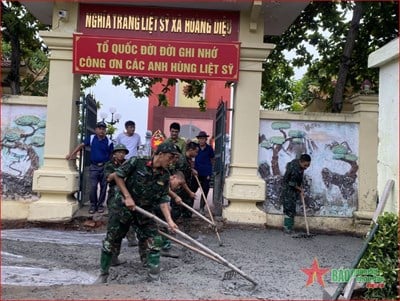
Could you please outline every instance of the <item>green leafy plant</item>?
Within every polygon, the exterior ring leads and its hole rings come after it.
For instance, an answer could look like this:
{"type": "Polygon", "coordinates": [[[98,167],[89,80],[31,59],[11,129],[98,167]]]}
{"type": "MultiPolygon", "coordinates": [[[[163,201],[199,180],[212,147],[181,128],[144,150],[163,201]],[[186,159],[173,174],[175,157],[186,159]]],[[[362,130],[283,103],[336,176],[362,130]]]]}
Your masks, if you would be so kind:
{"type": "Polygon", "coordinates": [[[361,260],[358,266],[359,269],[377,269],[379,273],[375,276],[380,276],[384,278],[384,288],[368,288],[365,292],[363,296],[366,299],[382,299],[386,300],[391,299],[398,299],[397,292],[398,274],[399,270],[398,265],[398,217],[396,214],[386,212],[378,218],[379,227],[374,237],[370,243],[367,250],[361,260]]]}

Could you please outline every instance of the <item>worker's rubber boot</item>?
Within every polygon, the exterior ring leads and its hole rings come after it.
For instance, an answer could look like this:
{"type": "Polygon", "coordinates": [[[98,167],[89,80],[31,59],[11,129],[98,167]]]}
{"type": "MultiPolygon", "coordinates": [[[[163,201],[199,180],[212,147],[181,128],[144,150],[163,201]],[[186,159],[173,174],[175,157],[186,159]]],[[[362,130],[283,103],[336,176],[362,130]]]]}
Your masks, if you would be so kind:
{"type": "Polygon", "coordinates": [[[109,274],[107,273],[105,273],[101,272],[100,275],[99,275],[94,283],[95,284],[105,284],[107,283],[109,274]]]}
{"type": "Polygon", "coordinates": [[[180,255],[175,251],[173,250],[172,245],[170,240],[164,237],[162,237],[163,243],[162,247],[160,251],[160,255],[163,257],[179,258],[180,255]]]}
{"type": "Polygon", "coordinates": [[[103,251],[101,253],[100,263],[100,267],[101,269],[100,274],[97,279],[96,278],[95,284],[107,283],[109,273],[109,269],[111,265],[112,258],[112,254],[111,253],[107,253],[103,251]]]}
{"type": "Polygon", "coordinates": [[[116,255],[112,255],[111,264],[111,266],[118,266],[122,264],[126,263],[126,261],[121,261],[118,257],[118,255],[114,254],[116,255]]]}
{"type": "Polygon", "coordinates": [[[128,241],[128,247],[131,247],[138,246],[138,240],[136,234],[136,233],[131,226],[128,231],[126,235],[126,237],[128,241]]]}
{"type": "Polygon", "coordinates": [[[143,241],[141,241],[139,240],[138,248],[140,259],[142,263],[143,267],[147,267],[147,255],[148,251],[147,250],[146,243],[143,241]]]}
{"type": "Polygon", "coordinates": [[[283,230],[285,234],[292,234],[293,232],[294,218],[288,217],[289,216],[285,216],[284,219],[284,223],[283,230]]]}
{"type": "Polygon", "coordinates": [[[149,282],[158,281],[160,280],[160,252],[156,251],[151,251],[148,253],[147,260],[147,264],[148,270],[147,279],[149,282]]]}

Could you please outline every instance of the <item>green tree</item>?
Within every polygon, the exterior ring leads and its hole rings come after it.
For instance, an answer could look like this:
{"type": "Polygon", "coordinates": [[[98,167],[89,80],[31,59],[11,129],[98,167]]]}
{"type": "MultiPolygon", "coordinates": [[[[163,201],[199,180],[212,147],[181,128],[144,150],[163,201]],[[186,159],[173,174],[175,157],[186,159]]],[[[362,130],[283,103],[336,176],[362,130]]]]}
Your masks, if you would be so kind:
{"type": "MultiPolygon", "coordinates": [[[[6,51],[3,55],[3,59],[9,59],[11,63],[11,69],[4,82],[10,86],[12,94],[21,94],[20,69],[22,60],[26,64],[30,70],[35,70],[32,76],[35,77],[37,65],[43,57],[38,51],[46,54],[47,48],[37,34],[39,30],[44,30],[48,27],[42,24],[32,15],[18,2],[2,1],[1,6],[1,22],[2,42],[8,44],[1,48],[6,51]],[[32,61],[30,58],[34,58],[32,61]]],[[[41,64],[39,70],[46,68],[45,64],[41,64]]],[[[26,84],[32,88],[32,83],[27,80],[26,84]]]]}
{"type": "MultiPolygon", "coordinates": [[[[32,15],[27,11],[25,7],[18,2],[12,1],[2,1],[1,15],[2,49],[2,59],[11,62],[10,72],[4,82],[10,86],[12,94],[16,95],[20,94],[38,96],[46,96],[48,92],[49,64],[48,49],[43,40],[39,38],[39,30],[49,30],[48,26],[41,23],[32,15]],[[20,73],[21,67],[26,67],[27,71],[22,77],[20,73]]],[[[100,75],[81,75],[81,95],[85,89],[95,85],[100,75]]]]}
{"type": "MultiPolygon", "coordinates": [[[[262,95],[267,96],[262,103],[264,108],[277,107],[273,104],[279,103],[278,97],[289,99],[294,95],[312,95],[326,101],[327,109],[340,112],[343,99],[360,92],[362,82],[366,79],[370,80],[375,88],[378,83],[378,69],[368,69],[368,55],[398,36],[399,28],[399,11],[398,2],[371,1],[362,3],[349,1],[336,2],[311,2],[302,13],[281,37],[266,37],[265,41],[278,45],[264,64],[265,70],[263,74],[262,95]],[[309,66],[306,74],[309,85],[303,85],[304,91],[299,94],[294,94],[293,89],[285,89],[285,85],[292,88],[291,79],[286,75],[291,72],[281,73],[278,68],[283,65],[287,65],[287,68],[309,66]],[[282,60],[288,60],[282,55],[285,51],[295,51],[295,57],[290,63],[276,62],[282,60]],[[318,51],[318,56],[308,52],[305,43],[314,47],[318,51]],[[278,72],[279,81],[269,75],[278,72]],[[333,98],[336,87],[337,89],[335,106],[333,106],[333,98]],[[279,90],[279,95],[275,94],[275,89],[279,90]],[[353,16],[352,20],[348,20],[349,15],[353,16]],[[276,83],[281,86],[276,88],[276,83]]],[[[307,96],[304,100],[293,98],[293,101],[309,102],[310,100],[307,96]]]]}

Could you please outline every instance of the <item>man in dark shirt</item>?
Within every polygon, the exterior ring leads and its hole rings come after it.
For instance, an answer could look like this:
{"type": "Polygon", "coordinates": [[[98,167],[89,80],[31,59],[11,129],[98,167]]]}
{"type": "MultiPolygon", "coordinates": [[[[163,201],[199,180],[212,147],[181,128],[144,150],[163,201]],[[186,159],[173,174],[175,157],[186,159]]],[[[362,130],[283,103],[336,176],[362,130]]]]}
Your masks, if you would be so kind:
{"type": "Polygon", "coordinates": [[[106,162],[110,160],[113,149],[113,143],[106,136],[106,124],[103,122],[98,122],[95,129],[95,135],[91,135],[86,137],[83,143],[79,144],[71,153],[66,156],[67,161],[74,159],[77,153],[86,146],[90,146],[91,149],[90,154],[90,159],[91,163],[90,168],[90,206],[89,213],[93,214],[97,211],[100,213],[104,212],[104,203],[106,194],[107,184],[104,174],[104,166],[106,162]],[[100,195],[97,194],[99,183],[100,185],[100,195]]]}
{"type": "MultiPolygon", "coordinates": [[[[209,136],[205,131],[200,131],[198,135],[196,136],[198,140],[199,146],[199,150],[198,154],[195,158],[195,169],[197,172],[199,181],[205,196],[207,198],[210,187],[210,182],[212,177],[213,167],[215,160],[215,156],[213,148],[208,144],[207,145],[207,140],[209,136]]],[[[204,209],[206,200],[201,195],[200,206],[200,213],[204,214],[204,209]]]]}
{"type": "Polygon", "coordinates": [[[295,159],[289,162],[286,167],[286,171],[283,178],[283,186],[280,198],[283,204],[284,222],[284,227],[283,229],[286,234],[291,234],[294,224],[294,219],[296,212],[296,202],[300,195],[304,196],[304,191],[302,187],[303,177],[304,172],[310,165],[311,161],[311,157],[307,154],[302,154],[299,159],[295,159]]]}

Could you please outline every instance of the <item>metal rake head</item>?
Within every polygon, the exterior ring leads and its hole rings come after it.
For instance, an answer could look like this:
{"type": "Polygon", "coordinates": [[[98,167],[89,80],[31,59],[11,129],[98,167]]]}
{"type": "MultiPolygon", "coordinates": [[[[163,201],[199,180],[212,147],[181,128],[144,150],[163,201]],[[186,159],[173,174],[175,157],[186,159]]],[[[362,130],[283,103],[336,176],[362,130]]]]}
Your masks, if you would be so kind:
{"type": "Polygon", "coordinates": [[[311,239],[316,235],[314,234],[301,233],[293,236],[291,237],[293,238],[302,238],[311,239]]]}
{"type": "MultiPolygon", "coordinates": [[[[225,272],[222,280],[230,280],[235,277],[238,273],[237,272],[233,270],[228,270],[230,271],[225,272]]],[[[238,268],[241,269],[241,267],[238,268]]]]}

